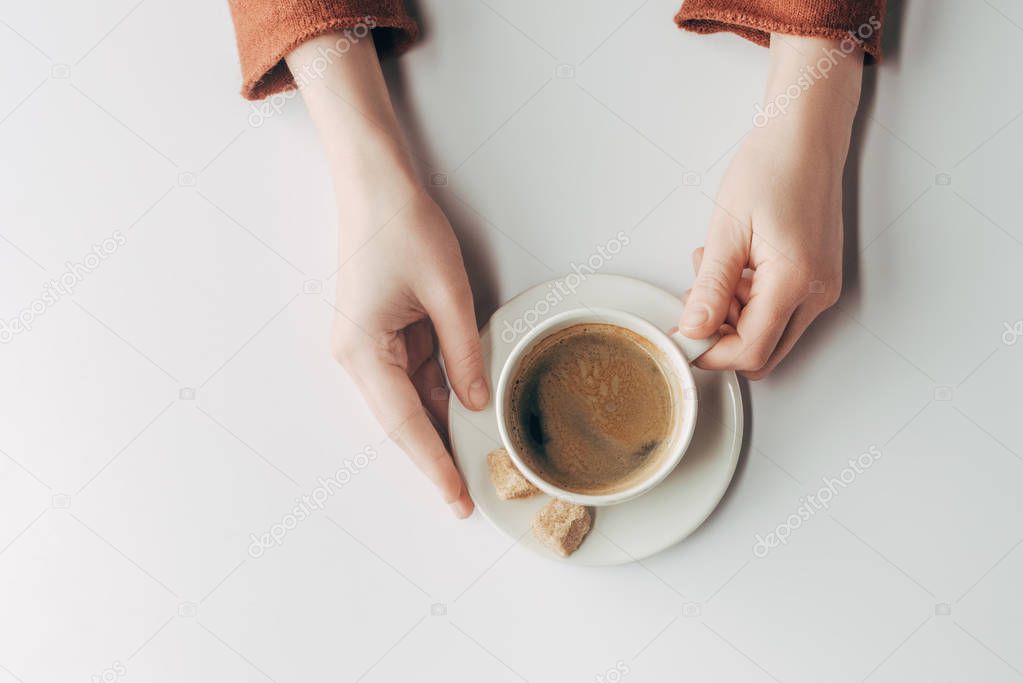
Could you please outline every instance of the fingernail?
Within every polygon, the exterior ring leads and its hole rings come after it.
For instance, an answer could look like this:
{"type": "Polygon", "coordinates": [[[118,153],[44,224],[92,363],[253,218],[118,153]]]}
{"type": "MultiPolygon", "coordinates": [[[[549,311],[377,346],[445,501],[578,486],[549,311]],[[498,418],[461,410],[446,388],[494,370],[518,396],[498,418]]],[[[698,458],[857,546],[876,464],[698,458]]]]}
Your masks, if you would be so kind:
{"type": "Polygon", "coordinates": [[[490,396],[489,389],[485,380],[481,377],[473,381],[469,388],[469,399],[470,407],[476,410],[482,410],[488,403],[490,396]]]}
{"type": "Polygon", "coordinates": [[[693,305],[687,305],[683,316],[682,323],[683,329],[692,329],[697,328],[706,323],[709,318],[709,311],[705,304],[695,304],[693,305]]]}
{"type": "Polygon", "coordinates": [[[463,519],[469,516],[473,507],[471,500],[466,497],[449,504],[449,506],[456,518],[463,519]]]}

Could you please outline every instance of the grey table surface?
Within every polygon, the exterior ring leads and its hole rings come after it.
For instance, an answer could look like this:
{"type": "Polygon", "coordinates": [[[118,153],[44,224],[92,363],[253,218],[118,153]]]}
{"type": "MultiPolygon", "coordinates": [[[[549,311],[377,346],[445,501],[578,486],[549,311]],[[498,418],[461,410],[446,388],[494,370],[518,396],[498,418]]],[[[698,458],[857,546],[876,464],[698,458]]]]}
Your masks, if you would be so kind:
{"type": "MultiPolygon", "coordinates": [[[[1020,681],[1023,677],[1023,547],[1021,379],[1023,368],[1023,227],[1018,206],[1023,168],[1023,6],[1017,0],[892,2],[885,65],[869,72],[847,175],[847,272],[842,302],[819,320],[775,376],[747,388],[749,439],[731,491],[710,520],[688,540],[640,564],[592,571],[543,561],[507,540],[478,515],[460,524],[376,424],[327,348],[336,247],[333,203],[324,159],[300,100],[286,97],[256,108],[241,100],[234,43],[226,2],[105,1],[0,4],[0,319],[30,318],[31,330],[5,333],[0,348],[0,681],[528,680],[1020,681]],[[313,514],[290,526],[280,545],[250,553],[251,541],[288,517],[297,499],[368,447],[378,454],[313,514]],[[870,449],[880,455],[808,519],[794,522],[804,501],[870,449]],[[758,553],[755,539],[782,528],[786,543],[758,553]],[[43,296],[68,271],[74,292],[43,296]]],[[[767,52],[730,35],[698,37],[674,29],[675,0],[434,0],[417,3],[425,40],[386,71],[414,153],[461,238],[482,315],[527,287],[565,272],[622,229],[633,239],[602,271],[637,276],[679,293],[691,282],[689,252],[702,241],[717,184],[761,97],[767,52]]]]}

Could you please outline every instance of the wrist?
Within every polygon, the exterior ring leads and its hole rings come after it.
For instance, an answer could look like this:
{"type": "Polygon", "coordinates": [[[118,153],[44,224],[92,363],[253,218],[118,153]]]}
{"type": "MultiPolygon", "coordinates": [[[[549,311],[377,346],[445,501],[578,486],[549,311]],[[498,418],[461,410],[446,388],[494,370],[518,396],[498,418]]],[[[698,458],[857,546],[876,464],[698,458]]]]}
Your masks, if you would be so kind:
{"type": "Polygon", "coordinates": [[[420,188],[418,176],[401,141],[388,132],[370,127],[359,133],[348,127],[338,132],[326,146],[326,154],[332,177],[336,189],[354,190],[359,188],[389,186],[398,191],[406,191],[420,188]]]}
{"type": "Polygon", "coordinates": [[[331,160],[331,172],[338,213],[343,230],[355,238],[367,232],[375,232],[425,191],[414,170],[408,163],[388,158],[386,153],[375,154],[367,151],[366,156],[347,156],[342,160],[331,160]]]}

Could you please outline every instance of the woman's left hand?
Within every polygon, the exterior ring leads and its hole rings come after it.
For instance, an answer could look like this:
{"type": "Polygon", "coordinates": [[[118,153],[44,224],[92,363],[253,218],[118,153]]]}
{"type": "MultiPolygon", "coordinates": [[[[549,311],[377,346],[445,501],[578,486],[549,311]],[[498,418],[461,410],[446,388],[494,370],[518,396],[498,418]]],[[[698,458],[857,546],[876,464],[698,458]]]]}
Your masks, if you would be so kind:
{"type": "Polygon", "coordinates": [[[721,183],[705,245],[692,254],[697,276],[687,298],[679,327],[686,336],[703,339],[718,331],[724,335],[696,364],[706,369],[736,369],[752,379],[763,378],[781,362],[813,320],[838,300],[841,288],[843,232],[842,215],[842,178],[858,96],[863,57],[860,51],[842,56],[825,80],[813,81],[784,107],[777,107],[782,93],[793,92],[789,86],[805,73],[806,60],[815,60],[826,49],[838,50],[838,41],[786,36],[772,38],[771,65],[766,112],[775,112],[748,134],[721,183]]]}

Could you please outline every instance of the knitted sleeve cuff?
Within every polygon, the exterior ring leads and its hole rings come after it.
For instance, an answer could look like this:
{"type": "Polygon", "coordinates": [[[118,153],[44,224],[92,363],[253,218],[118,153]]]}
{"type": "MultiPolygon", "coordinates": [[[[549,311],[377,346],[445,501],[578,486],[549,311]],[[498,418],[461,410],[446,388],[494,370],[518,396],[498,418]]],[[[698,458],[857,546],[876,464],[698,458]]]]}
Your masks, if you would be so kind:
{"type": "Polygon", "coordinates": [[[686,0],[674,19],[676,23],[682,29],[698,33],[732,32],[762,46],[769,46],[771,32],[842,40],[849,39],[862,46],[868,56],[868,61],[880,61],[881,55],[880,39],[886,0],[686,0]]]}
{"type": "MultiPolygon", "coordinates": [[[[294,79],[283,58],[302,43],[314,37],[334,31],[349,30],[355,39],[373,30],[375,43],[381,53],[401,52],[414,41],[418,33],[417,25],[406,13],[402,0],[228,0],[235,27],[243,81],[242,94],[246,99],[257,100],[295,87],[294,79]]],[[[339,52],[345,47],[338,45],[339,52]]]]}

